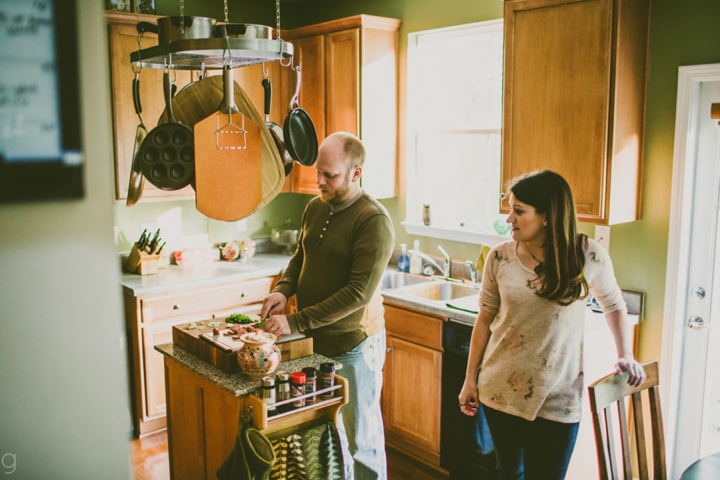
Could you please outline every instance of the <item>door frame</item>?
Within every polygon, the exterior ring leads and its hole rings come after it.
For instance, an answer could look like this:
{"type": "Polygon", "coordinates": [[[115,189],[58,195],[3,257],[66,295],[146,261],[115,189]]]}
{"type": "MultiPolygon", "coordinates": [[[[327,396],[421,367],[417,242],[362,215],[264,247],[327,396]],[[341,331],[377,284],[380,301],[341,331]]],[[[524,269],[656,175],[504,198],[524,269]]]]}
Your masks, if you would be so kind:
{"type": "Polygon", "coordinates": [[[697,126],[696,121],[698,113],[699,91],[701,82],[720,81],[720,63],[707,65],[685,66],[679,68],[671,198],[663,326],[660,381],[665,429],[667,470],[673,473],[680,390],[683,344],[686,331],[684,313],[686,308],[688,264],[690,252],[690,232],[692,209],[692,192],[694,179],[696,148],[697,126]]]}

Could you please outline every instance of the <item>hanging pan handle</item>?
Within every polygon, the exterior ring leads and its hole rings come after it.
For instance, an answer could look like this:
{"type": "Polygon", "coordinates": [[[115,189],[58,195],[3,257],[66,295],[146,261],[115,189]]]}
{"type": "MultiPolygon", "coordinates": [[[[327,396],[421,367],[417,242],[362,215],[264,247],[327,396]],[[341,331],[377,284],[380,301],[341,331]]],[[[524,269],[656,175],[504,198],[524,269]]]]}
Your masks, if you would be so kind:
{"type": "Polygon", "coordinates": [[[177,123],[174,116],[172,105],[172,85],[169,67],[165,67],[164,74],[164,80],[163,85],[164,95],[166,106],[168,113],[169,123],[177,123]]]}
{"type": "Polygon", "coordinates": [[[262,84],[264,91],[264,110],[266,123],[269,122],[270,112],[271,108],[272,94],[272,88],[270,80],[267,77],[262,79],[262,84]]]}
{"type": "Polygon", "coordinates": [[[299,107],[298,98],[300,90],[301,82],[301,63],[298,66],[294,68],[296,75],[296,86],[294,94],[289,103],[288,108],[288,113],[292,113],[296,109],[299,107]]]}
{"type": "Polygon", "coordinates": [[[140,124],[144,124],[142,116],[142,108],[140,96],[140,89],[139,72],[136,72],[133,81],[133,99],[134,107],[135,111],[139,118],[140,124]]]}

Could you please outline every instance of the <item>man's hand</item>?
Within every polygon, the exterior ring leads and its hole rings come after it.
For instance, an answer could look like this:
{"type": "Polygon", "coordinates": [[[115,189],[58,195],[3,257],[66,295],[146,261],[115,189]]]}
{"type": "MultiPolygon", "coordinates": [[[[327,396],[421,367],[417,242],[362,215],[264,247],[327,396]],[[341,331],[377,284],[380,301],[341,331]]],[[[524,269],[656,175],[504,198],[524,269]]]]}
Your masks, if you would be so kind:
{"type": "Polygon", "coordinates": [[[285,315],[271,315],[266,321],[262,328],[263,331],[273,334],[277,336],[281,335],[290,334],[291,332],[287,318],[285,315]]]}
{"type": "Polygon", "coordinates": [[[282,293],[278,292],[274,292],[265,297],[263,302],[263,306],[261,310],[261,319],[279,312],[285,308],[287,304],[287,299],[282,293]]]}

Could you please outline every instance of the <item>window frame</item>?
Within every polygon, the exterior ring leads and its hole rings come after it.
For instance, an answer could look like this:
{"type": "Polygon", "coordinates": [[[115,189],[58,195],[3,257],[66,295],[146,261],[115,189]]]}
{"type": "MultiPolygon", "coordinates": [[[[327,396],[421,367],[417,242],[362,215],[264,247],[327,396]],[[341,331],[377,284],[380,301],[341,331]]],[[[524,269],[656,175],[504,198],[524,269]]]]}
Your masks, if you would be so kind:
{"type": "MultiPolygon", "coordinates": [[[[466,243],[495,245],[509,239],[508,235],[498,235],[490,224],[487,228],[479,229],[431,225],[427,226],[423,224],[421,212],[416,207],[420,204],[416,201],[417,195],[417,134],[422,130],[416,126],[416,116],[415,112],[420,106],[411,104],[411,99],[420,97],[417,79],[420,75],[414,70],[419,67],[416,58],[418,51],[418,40],[425,35],[440,36],[461,36],[469,31],[479,31],[492,32],[503,31],[503,18],[499,19],[409,33],[407,47],[407,107],[405,180],[406,185],[405,194],[405,216],[406,220],[401,222],[408,234],[426,237],[458,241],[466,243]]],[[[498,129],[450,130],[438,129],[437,132],[456,134],[502,134],[501,124],[498,129]]],[[[500,217],[500,203],[498,199],[498,217],[500,217]]]]}

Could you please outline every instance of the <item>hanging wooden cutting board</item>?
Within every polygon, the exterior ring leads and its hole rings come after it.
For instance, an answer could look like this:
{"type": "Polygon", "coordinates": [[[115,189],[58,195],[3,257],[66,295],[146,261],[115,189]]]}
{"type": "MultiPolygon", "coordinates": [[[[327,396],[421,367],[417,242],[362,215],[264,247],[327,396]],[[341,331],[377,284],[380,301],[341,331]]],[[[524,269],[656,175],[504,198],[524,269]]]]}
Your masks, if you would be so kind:
{"type": "MultiPolygon", "coordinates": [[[[194,126],[197,146],[195,154],[196,170],[195,176],[196,204],[198,211],[213,219],[227,221],[235,221],[247,217],[269,203],[281,191],[284,181],[283,164],[263,117],[238,83],[234,82],[234,97],[239,112],[245,115],[245,128],[248,145],[246,150],[219,150],[215,148],[216,113],[223,96],[222,75],[206,78],[179,92],[172,101],[175,118],[186,125],[194,126]],[[207,142],[212,142],[212,149],[204,148],[209,146],[207,142]],[[207,155],[203,152],[214,152],[207,155]]],[[[224,115],[221,126],[228,117],[224,115]]]]}
{"type": "Polygon", "coordinates": [[[227,140],[223,138],[219,139],[220,144],[245,144],[245,149],[221,149],[217,147],[216,132],[219,120],[221,126],[226,121],[227,115],[220,112],[219,117],[214,114],[195,124],[194,133],[197,143],[195,147],[195,174],[196,206],[197,210],[210,218],[225,221],[234,221],[244,218],[254,212],[263,200],[262,190],[263,176],[262,151],[260,126],[247,117],[243,123],[241,114],[233,114],[233,124],[238,125],[244,124],[245,135],[239,134],[220,134],[221,137],[234,137],[227,140]]]}

